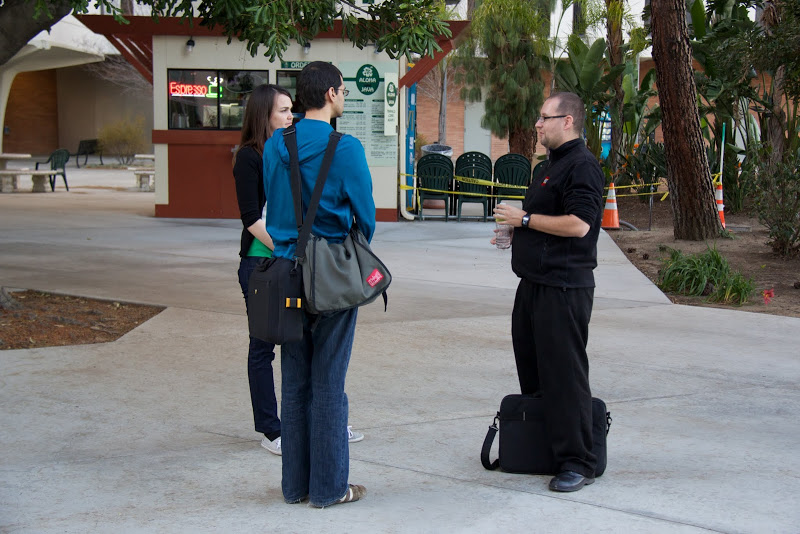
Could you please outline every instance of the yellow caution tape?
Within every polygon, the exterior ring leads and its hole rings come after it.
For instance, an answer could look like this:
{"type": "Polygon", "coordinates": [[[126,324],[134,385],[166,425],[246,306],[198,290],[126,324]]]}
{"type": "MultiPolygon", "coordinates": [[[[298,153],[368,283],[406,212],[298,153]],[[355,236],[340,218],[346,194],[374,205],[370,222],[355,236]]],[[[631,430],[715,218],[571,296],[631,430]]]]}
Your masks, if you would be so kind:
{"type": "Polygon", "coordinates": [[[445,193],[449,195],[459,195],[481,197],[492,198],[515,199],[523,200],[525,195],[497,195],[478,193],[466,192],[460,191],[442,190],[409,186],[401,183],[398,187],[402,190],[412,190],[425,191],[439,193],[445,193]]]}
{"type": "MultiPolygon", "coordinates": [[[[507,184],[490,181],[474,178],[455,175],[454,178],[457,182],[468,183],[478,185],[483,185],[489,187],[501,187],[505,189],[526,189],[530,186],[524,185],[507,184]]],[[[399,173],[401,176],[417,178],[417,175],[415,175],[404,173],[399,173]]]]}
{"type": "MultiPolygon", "coordinates": [[[[449,195],[460,195],[478,197],[495,198],[514,199],[523,200],[525,195],[500,195],[484,193],[478,193],[459,191],[434,189],[411,186],[404,184],[400,181],[400,177],[407,177],[418,178],[415,174],[399,173],[398,180],[400,190],[414,190],[438,193],[445,193],[449,195]]],[[[490,187],[508,189],[528,189],[529,186],[525,186],[509,184],[502,184],[474,178],[455,176],[456,181],[490,187]]],[[[621,186],[615,186],[615,190],[630,188],[639,188],[664,185],[663,181],[643,184],[636,184],[621,186]]],[[[656,191],[651,192],[632,193],[622,194],[616,194],[616,198],[640,196],[654,196],[660,193],[656,191]]],[[[660,200],[662,201],[668,196],[669,192],[667,191],[660,200]]],[[[608,190],[611,186],[603,188],[608,190]]],[[[608,197],[605,194],[603,198],[608,197]]]]}

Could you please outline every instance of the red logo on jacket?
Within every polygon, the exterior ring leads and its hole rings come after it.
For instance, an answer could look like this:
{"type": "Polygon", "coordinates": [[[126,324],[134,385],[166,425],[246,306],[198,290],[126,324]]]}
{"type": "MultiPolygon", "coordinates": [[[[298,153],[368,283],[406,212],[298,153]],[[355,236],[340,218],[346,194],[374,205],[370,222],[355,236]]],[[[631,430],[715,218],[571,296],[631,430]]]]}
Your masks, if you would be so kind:
{"type": "Polygon", "coordinates": [[[545,177],[541,184],[540,184],[541,186],[545,186],[549,180],[549,176],[545,177]]]}

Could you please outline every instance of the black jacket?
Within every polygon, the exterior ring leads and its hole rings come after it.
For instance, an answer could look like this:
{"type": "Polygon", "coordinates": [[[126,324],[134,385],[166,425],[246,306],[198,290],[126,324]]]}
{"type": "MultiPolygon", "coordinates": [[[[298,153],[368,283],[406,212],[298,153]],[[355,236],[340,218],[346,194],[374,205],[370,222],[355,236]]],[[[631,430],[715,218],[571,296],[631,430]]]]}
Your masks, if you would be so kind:
{"type": "Polygon", "coordinates": [[[569,288],[594,287],[593,269],[597,266],[596,246],[602,219],[602,199],[604,184],[604,175],[596,159],[586,147],[583,139],[576,139],[565,143],[550,152],[550,164],[529,187],[522,208],[529,213],[555,216],[574,214],[590,226],[589,232],[582,238],[557,236],[526,228],[515,228],[512,245],[512,270],[520,277],[532,282],[548,286],[569,288]]]}
{"type": "Polygon", "coordinates": [[[263,181],[263,164],[261,155],[251,147],[245,147],[238,151],[233,171],[235,182],[238,205],[243,228],[241,238],[240,257],[246,257],[255,237],[246,229],[261,218],[266,200],[263,181]]]}

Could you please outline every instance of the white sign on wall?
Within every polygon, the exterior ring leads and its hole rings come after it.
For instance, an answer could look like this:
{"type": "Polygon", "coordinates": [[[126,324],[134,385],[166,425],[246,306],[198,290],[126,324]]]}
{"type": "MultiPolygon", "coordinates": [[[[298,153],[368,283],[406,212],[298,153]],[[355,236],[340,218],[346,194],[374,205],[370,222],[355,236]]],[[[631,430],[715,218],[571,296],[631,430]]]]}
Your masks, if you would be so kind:
{"type": "MultiPolygon", "coordinates": [[[[394,75],[394,80],[397,80],[397,62],[376,62],[372,63],[352,62],[342,62],[337,65],[342,72],[345,85],[349,93],[345,100],[343,116],[337,120],[337,130],[358,138],[364,146],[369,166],[397,166],[397,139],[393,129],[391,135],[385,135],[386,96],[385,79],[387,74],[394,75]]],[[[395,109],[399,109],[399,103],[396,98],[395,109]]]]}
{"type": "Polygon", "coordinates": [[[399,111],[399,78],[398,73],[390,73],[388,72],[384,74],[384,135],[388,136],[392,136],[396,135],[397,131],[399,111]]]}

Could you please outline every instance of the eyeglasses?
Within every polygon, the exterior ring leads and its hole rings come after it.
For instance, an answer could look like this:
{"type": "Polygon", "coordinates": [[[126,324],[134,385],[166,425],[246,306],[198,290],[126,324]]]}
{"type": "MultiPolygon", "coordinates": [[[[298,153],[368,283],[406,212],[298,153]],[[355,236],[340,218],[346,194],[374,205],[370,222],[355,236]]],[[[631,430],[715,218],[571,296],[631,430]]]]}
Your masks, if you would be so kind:
{"type": "Polygon", "coordinates": [[[544,122],[549,119],[564,118],[570,115],[558,115],[556,116],[540,116],[538,117],[536,122],[544,122]]]}
{"type": "Polygon", "coordinates": [[[350,91],[348,89],[342,88],[337,89],[337,92],[342,90],[343,96],[347,97],[349,95],[350,91]]]}

